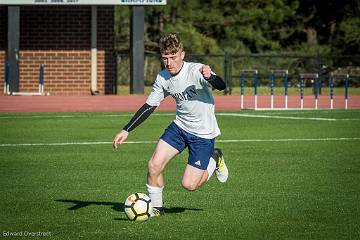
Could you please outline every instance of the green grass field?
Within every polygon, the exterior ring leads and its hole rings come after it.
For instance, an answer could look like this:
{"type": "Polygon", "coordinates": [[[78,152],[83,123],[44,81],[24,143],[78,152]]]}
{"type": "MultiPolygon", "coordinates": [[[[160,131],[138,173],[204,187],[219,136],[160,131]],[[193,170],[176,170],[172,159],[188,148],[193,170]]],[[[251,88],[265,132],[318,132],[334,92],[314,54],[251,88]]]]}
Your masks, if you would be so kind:
{"type": "Polygon", "coordinates": [[[131,117],[133,113],[66,113],[0,114],[0,170],[1,192],[0,198],[1,214],[0,230],[3,238],[12,235],[39,235],[46,235],[40,239],[360,239],[360,110],[324,110],[310,111],[253,111],[219,112],[217,116],[222,133],[215,144],[223,150],[230,173],[228,183],[220,184],[214,177],[197,192],[187,193],[180,185],[187,158],[187,151],[172,160],[165,170],[166,185],[164,192],[166,215],[140,224],[128,221],[123,211],[123,202],[130,193],[145,191],[146,167],[159,136],[174,117],[174,113],[156,112],[130,135],[128,144],[122,145],[118,151],[112,151],[111,144],[113,137],[131,117]]]}

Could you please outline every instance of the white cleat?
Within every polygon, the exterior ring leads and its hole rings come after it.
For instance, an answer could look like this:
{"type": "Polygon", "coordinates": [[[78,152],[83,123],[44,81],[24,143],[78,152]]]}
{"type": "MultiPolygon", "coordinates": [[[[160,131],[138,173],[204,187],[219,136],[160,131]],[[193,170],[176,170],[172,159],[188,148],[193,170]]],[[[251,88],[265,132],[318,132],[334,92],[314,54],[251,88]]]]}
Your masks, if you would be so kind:
{"type": "Polygon", "coordinates": [[[213,150],[212,157],[216,162],[216,170],[215,168],[216,175],[218,179],[221,183],[225,183],[227,181],[228,177],[229,174],[228,169],[225,163],[223,155],[220,149],[216,148],[213,150]]]}
{"type": "Polygon", "coordinates": [[[158,217],[165,214],[164,209],[163,207],[153,207],[152,211],[150,213],[150,217],[158,217]]]}

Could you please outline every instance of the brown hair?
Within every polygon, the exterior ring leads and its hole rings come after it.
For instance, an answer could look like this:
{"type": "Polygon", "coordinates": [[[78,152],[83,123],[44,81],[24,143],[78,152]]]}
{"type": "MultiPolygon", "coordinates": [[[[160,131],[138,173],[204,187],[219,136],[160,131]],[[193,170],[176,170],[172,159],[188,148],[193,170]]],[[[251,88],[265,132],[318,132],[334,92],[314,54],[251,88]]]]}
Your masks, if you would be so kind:
{"type": "Polygon", "coordinates": [[[183,45],[179,36],[177,33],[170,33],[160,38],[160,42],[159,40],[160,53],[163,54],[174,54],[178,52],[179,51],[183,51],[183,45]]]}

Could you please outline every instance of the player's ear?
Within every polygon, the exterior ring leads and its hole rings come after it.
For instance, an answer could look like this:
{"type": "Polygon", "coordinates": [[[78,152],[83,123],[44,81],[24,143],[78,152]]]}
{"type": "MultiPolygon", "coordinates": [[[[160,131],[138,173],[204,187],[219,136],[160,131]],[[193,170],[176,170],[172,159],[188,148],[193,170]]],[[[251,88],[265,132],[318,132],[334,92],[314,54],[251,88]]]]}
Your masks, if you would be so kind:
{"type": "Polygon", "coordinates": [[[185,52],[183,50],[181,53],[181,59],[183,60],[185,56],[185,52]]]}

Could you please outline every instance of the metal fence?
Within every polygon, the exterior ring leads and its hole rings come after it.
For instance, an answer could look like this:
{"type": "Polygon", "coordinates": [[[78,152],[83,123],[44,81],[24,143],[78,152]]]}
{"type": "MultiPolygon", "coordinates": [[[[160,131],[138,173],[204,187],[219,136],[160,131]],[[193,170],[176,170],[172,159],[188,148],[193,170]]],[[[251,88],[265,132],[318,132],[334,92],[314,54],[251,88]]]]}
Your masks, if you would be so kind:
{"type": "MultiPolygon", "coordinates": [[[[240,85],[240,74],[243,69],[256,69],[258,72],[258,86],[269,86],[270,82],[270,72],[274,69],[284,69],[288,70],[288,75],[289,87],[299,86],[300,74],[309,73],[315,73],[319,74],[319,81],[322,86],[329,86],[330,82],[330,75],[343,75],[350,74],[350,87],[360,87],[360,55],[338,55],[334,56],[326,55],[280,55],[258,54],[238,55],[225,54],[221,55],[186,55],[185,60],[188,61],[199,62],[210,65],[214,71],[226,81],[228,87],[224,94],[231,94],[233,87],[240,85]]],[[[146,54],[145,57],[144,75],[145,85],[149,86],[153,84],[157,74],[161,70],[160,55],[154,54],[146,54]]],[[[128,85],[130,81],[130,67],[129,54],[117,53],[117,85],[128,85]]],[[[245,82],[245,86],[251,86],[252,82],[252,78],[246,78],[245,82]]],[[[341,79],[335,82],[335,86],[340,86],[345,83],[341,79]]],[[[276,81],[274,87],[281,86],[281,81],[276,81]]]]}

